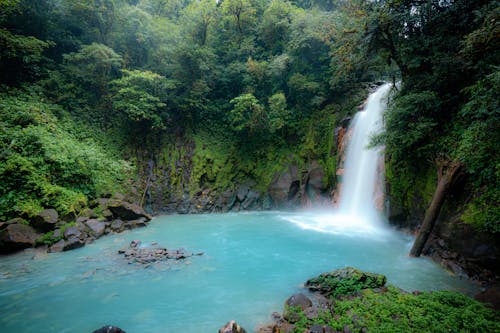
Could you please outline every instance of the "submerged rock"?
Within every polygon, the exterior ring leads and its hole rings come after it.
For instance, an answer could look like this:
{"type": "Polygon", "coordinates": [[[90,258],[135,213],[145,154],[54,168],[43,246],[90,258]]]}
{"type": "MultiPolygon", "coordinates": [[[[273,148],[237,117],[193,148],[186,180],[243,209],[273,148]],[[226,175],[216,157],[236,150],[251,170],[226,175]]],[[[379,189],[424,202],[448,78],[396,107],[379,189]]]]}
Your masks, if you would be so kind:
{"type": "Polygon", "coordinates": [[[246,331],[233,320],[230,320],[226,325],[219,329],[218,333],[246,333],[246,331]]]}
{"type": "Polygon", "coordinates": [[[93,333],[126,333],[126,332],[119,328],[114,326],[103,326],[103,327],[99,329],[92,332],[93,333]]]}
{"type": "Polygon", "coordinates": [[[169,260],[173,260],[175,261],[184,259],[197,255],[195,256],[203,255],[203,253],[198,253],[194,254],[190,252],[187,252],[183,249],[169,249],[156,246],[154,247],[140,247],[142,242],[139,240],[133,240],[130,244],[129,248],[119,250],[118,253],[122,255],[127,259],[129,264],[138,263],[146,266],[152,263],[157,262],[161,262],[169,260]]]}
{"type": "Polygon", "coordinates": [[[383,275],[372,273],[364,272],[351,267],[340,269],[327,273],[323,273],[317,277],[308,280],[305,285],[309,290],[317,292],[328,297],[333,297],[349,295],[366,288],[379,288],[384,286],[386,282],[386,277],[383,275]]]}
{"type": "Polygon", "coordinates": [[[40,235],[31,227],[27,225],[23,224],[13,223],[15,224],[9,224],[5,229],[0,232],[0,253],[9,253],[24,249],[30,247],[34,246],[36,241],[40,235]]]}

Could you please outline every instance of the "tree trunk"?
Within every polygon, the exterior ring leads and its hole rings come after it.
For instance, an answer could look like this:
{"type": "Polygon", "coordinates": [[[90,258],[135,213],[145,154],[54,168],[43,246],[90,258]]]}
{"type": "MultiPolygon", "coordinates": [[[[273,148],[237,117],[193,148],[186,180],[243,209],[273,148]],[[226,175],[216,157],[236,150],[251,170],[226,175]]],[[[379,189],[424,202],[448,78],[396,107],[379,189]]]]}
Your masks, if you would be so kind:
{"type": "Polygon", "coordinates": [[[410,256],[419,257],[432,231],[443,204],[449,191],[460,177],[462,164],[457,161],[451,161],[448,159],[438,158],[436,162],[438,169],[438,181],[437,186],[430,204],[426,211],[425,216],[420,228],[419,232],[410,252],[410,256]]]}

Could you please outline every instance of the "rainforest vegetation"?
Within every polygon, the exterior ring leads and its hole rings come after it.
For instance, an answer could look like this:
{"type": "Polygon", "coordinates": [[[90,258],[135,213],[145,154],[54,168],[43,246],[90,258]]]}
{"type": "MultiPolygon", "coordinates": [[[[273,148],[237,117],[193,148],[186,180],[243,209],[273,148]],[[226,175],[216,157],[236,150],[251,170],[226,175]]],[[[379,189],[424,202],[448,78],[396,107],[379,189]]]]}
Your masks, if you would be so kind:
{"type": "MultiPolygon", "coordinates": [[[[92,199],[114,192],[134,192],[139,199],[144,191],[146,162],[151,157],[159,164],[171,165],[184,154],[191,153],[192,163],[188,182],[180,181],[185,170],[169,169],[170,186],[165,192],[193,194],[207,187],[221,192],[251,179],[256,188],[265,192],[275,172],[291,161],[303,165],[315,159],[326,170],[325,181],[332,188],[336,180],[334,129],[345,117],[353,113],[366,94],[368,84],[380,80],[397,82],[386,117],[386,132],[374,139],[374,144],[385,144],[387,176],[392,199],[408,215],[417,195],[423,198],[423,206],[430,204],[437,181],[453,165],[466,197],[460,220],[495,238],[500,231],[499,108],[499,1],[423,0],[332,1],[328,0],[82,0],[0,0],[0,220],[30,216],[45,208],[55,208],[61,215],[78,215],[92,199]],[[194,152],[187,152],[182,146],[189,141],[195,144],[194,152]]],[[[447,194],[454,183],[450,181],[444,189],[447,194]]]]}

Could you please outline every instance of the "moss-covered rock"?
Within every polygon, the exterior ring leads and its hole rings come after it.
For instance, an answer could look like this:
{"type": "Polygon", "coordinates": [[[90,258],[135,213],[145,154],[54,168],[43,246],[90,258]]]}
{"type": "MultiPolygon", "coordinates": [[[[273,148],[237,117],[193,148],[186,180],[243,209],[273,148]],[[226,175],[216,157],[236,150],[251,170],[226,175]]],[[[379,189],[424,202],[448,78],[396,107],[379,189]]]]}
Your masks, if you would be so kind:
{"type": "Polygon", "coordinates": [[[312,291],[318,292],[328,297],[335,297],[349,295],[361,290],[369,288],[379,288],[384,286],[386,282],[386,278],[384,275],[365,272],[359,270],[351,267],[347,267],[327,273],[323,273],[317,277],[310,279],[306,282],[305,286],[312,291]]]}

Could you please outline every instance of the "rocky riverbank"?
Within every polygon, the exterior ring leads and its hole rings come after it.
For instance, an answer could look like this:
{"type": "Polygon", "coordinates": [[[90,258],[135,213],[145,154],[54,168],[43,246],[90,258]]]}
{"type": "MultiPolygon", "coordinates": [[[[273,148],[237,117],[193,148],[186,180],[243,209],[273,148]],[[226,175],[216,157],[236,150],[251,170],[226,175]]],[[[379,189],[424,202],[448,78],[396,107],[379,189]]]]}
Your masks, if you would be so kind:
{"type": "Polygon", "coordinates": [[[55,209],[46,209],[29,218],[16,218],[0,224],[0,253],[7,254],[27,248],[39,246],[46,246],[49,252],[67,251],[81,247],[107,234],[114,233],[119,233],[127,230],[145,226],[152,218],[142,207],[126,201],[122,198],[98,198],[91,203],[90,207],[86,209],[77,216],[60,216],[55,209]]]}
{"type": "Polygon", "coordinates": [[[309,290],[294,295],[286,300],[283,314],[273,313],[274,322],[259,328],[258,333],[343,333],[366,332],[456,332],[460,331],[479,332],[498,332],[500,325],[497,312],[470,298],[459,293],[446,291],[426,292],[416,291],[409,293],[392,286],[386,286],[386,277],[379,274],[363,272],[353,268],[346,268],[319,275],[307,281],[304,287],[309,290]]]}

